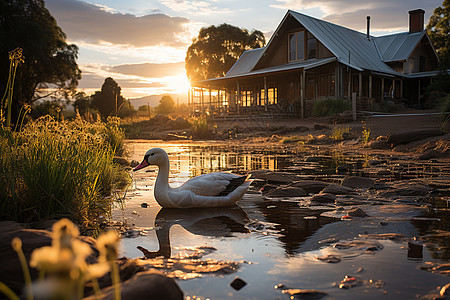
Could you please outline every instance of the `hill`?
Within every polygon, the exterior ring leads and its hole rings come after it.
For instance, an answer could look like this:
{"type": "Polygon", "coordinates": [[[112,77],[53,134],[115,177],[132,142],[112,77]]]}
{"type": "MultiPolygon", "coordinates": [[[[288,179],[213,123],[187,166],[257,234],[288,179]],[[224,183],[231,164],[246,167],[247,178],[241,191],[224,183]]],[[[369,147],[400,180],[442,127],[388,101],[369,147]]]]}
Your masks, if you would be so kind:
{"type": "Polygon", "coordinates": [[[176,104],[178,98],[179,103],[187,103],[187,95],[185,94],[161,94],[159,95],[150,95],[139,98],[137,98],[129,99],[134,108],[136,109],[140,106],[149,104],[152,107],[156,107],[159,103],[160,100],[163,96],[168,95],[172,97],[176,104]]]}

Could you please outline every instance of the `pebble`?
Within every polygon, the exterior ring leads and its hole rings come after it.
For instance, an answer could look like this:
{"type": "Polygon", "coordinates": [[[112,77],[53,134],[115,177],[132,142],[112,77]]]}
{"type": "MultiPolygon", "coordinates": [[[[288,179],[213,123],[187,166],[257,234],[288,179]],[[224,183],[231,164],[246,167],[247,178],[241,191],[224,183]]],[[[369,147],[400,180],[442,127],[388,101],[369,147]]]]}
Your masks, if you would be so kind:
{"type": "Polygon", "coordinates": [[[236,277],[231,283],[230,285],[236,290],[239,290],[244,287],[247,283],[243,280],[238,277],[236,277]]]}
{"type": "Polygon", "coordinates": [[[148,206],[148,204],[146,203],[141,203],[141,207],[143,208],[147,208],[148,206]]]}

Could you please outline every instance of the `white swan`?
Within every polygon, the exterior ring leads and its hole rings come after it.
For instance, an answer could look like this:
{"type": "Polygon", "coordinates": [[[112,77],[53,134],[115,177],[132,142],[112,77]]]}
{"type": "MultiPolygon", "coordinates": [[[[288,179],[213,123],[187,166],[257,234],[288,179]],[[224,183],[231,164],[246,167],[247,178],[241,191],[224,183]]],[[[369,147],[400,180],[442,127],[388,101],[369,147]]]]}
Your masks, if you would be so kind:
{"type": "Polygon", "coordinates": [[[204,174],[190,179],[178,188],[171,188],[168,183],[169,171],[169,158],[167,154],[163,149],[157,148],[152,148],[146,152],[143,161],[132,170],[136,171],[150,165],[156,165],[159,169],[154,189],[154,196],[159,205],[165,208],[187,208],[228,206],[235,205],[237,201],[241,199],[249,187],[251,180],[247,180],[249,176],[241,176],[225,172],[216,172],[208,174],[204,174]]]}

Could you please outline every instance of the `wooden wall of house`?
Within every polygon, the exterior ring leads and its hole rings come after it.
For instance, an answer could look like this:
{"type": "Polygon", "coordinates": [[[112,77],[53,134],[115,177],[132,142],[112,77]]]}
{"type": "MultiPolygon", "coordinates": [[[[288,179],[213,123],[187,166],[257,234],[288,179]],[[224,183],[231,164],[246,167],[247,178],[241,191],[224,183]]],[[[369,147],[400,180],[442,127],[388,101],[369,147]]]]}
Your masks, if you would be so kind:
{"type": "MultiPolygon", "coordinates": [[[[279,30],[276,36],[274,36],[264,56],[260,60],[255,67],[255,70],[260,69],[287,64],[289,62],[288,59],[288,37],[289,33],[291,33],[303,30],[307,33],[308,31],[292,17],[290,15],[283,25],[279,30]]],[[[324,58],[333,57],[333,54],[321,43],[316,39],[316,58],[324,58]]]]}
{"type": "Polygon", "coordinates": [[[434,52],[429,42],[428,37],[424,36],[416,48],[412,53],[406,63],[405,69],[405,73],[409,73],[424,72],[429,71],[436,70],[438,66],[438,61],[434,52]]]}

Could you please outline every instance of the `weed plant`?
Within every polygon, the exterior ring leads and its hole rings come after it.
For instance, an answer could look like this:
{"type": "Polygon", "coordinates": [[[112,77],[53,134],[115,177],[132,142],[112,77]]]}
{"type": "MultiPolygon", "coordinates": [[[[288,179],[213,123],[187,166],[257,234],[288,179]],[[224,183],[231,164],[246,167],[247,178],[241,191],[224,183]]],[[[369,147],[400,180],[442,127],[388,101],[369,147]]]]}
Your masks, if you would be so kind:
{"type": "Polygon", "coordinates": [[[130,178],[124,169],[114,164],[113,159],[115,155],[124,153],[124,135],[113,119],[105,124],[100,122],[88,123],[78,118],[74,121],[70,122],[63,121],[59,122],[48,116],[26,124],[21,131],[15,132],[3,127],[0,133],[0,202],[0,219],[7,219],[22,222],[29,222],[55,218],[68,217],[84,227],[97,227],[99,218],[109,216],[114,199],[111,195],[118,186],[125,187],[130,178]]]}
{"type": "Polygon", "coordinates": [[[197,117],[193,117],[189,119],[189,121],[190,125],[191,123],[192,129],[193,138],[200,138],[200,139],[209,137],[211,133],[209,129],[208,123],[206,118],[197,117]]]}
{"type": "Polygon", "coordinates": [[[337,113],[341,113],[345,111],[351,110],[351,104],[349,101],[342,99],[338,99],[327,98],[323,99],[320,99],[314,102],[313,110],[312,114],[316,117],[327,116],[331,116],[337,113]]]}
{"type": "Polygon", "coordinates": [[[344,134],[346,133],[348,134],[350,130],[349,127],[334,127],[333,130],[331,137],[332,139],[337,140],[343,140],[344,138],[344,134]]]}

